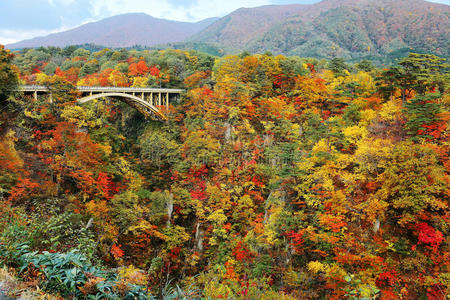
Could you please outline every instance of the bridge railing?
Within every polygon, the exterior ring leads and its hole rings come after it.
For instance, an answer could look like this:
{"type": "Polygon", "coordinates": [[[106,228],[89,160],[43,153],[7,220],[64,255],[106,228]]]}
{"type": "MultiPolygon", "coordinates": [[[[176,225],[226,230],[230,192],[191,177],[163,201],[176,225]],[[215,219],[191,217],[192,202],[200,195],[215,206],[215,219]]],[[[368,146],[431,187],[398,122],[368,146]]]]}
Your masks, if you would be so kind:
{"type": "Polygon", "coordinates": [[[24,85],[19,88],[19,90],[24,91],[48,91],[48,88],[46,86],[36,85],[24,85]]]}
{"type": "MultiPolygon", "coordinates": [[[[155,88],[150,88],[128,87],[102,87],[98,86],[94,87],[90,86],[76,86],[77,90],[81,91],[94,92],[106,92],[108,91],[113,92],[134,93],[161,93],[180,94],[186,91],[182,89],[155,88]]],[[[21,90],[30,92],[37,91],[49,91],[48,87],[39,85],[26,85],[21,87],[21,90]]]]}

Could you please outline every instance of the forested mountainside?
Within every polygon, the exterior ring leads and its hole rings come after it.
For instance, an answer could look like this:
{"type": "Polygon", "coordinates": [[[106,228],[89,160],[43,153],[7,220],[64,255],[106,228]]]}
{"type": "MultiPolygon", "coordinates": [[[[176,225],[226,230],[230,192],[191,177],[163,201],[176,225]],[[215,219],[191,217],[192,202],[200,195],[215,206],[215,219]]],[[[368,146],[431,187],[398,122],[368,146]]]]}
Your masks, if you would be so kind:
{"type": "Polygon", "coordinates": [[[8,45],[10,49],[28,48],[44,46],[54,46],[63,47],[72,45],[93,44],[108,47],[129,47],[137,45],[146,46],[151,46],[173,42],[180,42],[205,28],[218,19],[216,18],[211,18],[194,23],[173,21],[155,18],[143,13],[129,13],[108,18],[95,22],[91,22],[70,30],[53,34],[43,37],[38,37],[8,45]]]}
{"type": "Polygon", "coordinates": [[[253,53],[263,53],[269,51],[274,54],[295,55],[303,57],[328,58],[341,57],[354,60],[369,59],[381,64],[389,64],[410,52],[431,53],[445,57],[450,57],[450,48],[448,44],[450,37],[450,6],[419,0],[324,0],[314,5],[273,5],[254,8],[241,8],[222,18],[210,18],[197,23],[178,22],[154,18],[145,14],[125,14],[86,24],[71,30],[8,45],[10,49],[45,46],[61,46],[92,44],[107,47],[130,47],[138,45],[145,47],[196,49],[215,55],[234,54],[246,51],[253,53]]]}
{"type": "Polygon", "coordinates": [[[275,54],[296,55],[305,57],[328,58],[338,57],[351,58],[365,58],[380,59],[389,54],[395,57],[403,52],[416,51],[436,54],[448,57],[450,53],[448,42],[450,38],[449,23],[450,5],[432,3],[421,0],[383,0],[379,1],[365,0],[325,0],[315,4],[309,5],[266,6],[255,8],[242,8],[224,17],[191,38],[192,41],[213,43],[222,46],[228,53],[245,50],[262,53],[268,50],[275,54]]]}
{"type": "Polygon", "coordinates": [[[443,299],[448,295],[449,242],[449,146],[448,142],[449,98],[448,92],[449,68],[445,59],[426,54],[411,54],[396,65],[378,70],[368,60],[351,65],[339,58],[328,61],[263,54],[217,57],[193,51],[104,50],[93,52],[73,47],[24,50],[13,54],[0,47],[0,264],[20,280],[14,293],[21,294],[27,286],[37,299],[46,293],[65,299],[443,299]],[[187,90],[181,99],[162,109],[170,121],[160,122],[144,119],[136,110],[121,102],[105,99],[78,105],[76,85],[91,86],[177,87],[187,90]],[[53,94],[51,103],[44,95],[36,100],[17,91],[17,85],[26,84],[47,85],[53,94]]]}

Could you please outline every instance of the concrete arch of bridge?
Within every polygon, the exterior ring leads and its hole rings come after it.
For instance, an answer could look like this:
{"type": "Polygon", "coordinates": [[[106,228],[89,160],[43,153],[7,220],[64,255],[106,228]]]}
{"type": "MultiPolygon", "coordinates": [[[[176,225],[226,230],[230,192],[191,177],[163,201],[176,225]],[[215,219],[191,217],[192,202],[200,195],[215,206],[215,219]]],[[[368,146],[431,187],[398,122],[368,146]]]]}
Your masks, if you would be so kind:
{"type": "Polygon", "coordinates": [[[96,94],[88,96],[78,99],[78,103],[82,104],[93,100],[96,99],[107,97],[112,97],[120,99],[123,98],[131,100],[136,103],[142,106],[148,111],[156,115],[159,119],[163,120],[167,120],[166,116],[160,112],[158,108],[150,104],[144,100],[138,97],[129,94],[121,93],[103,93],[99,94],[96,94]]]}

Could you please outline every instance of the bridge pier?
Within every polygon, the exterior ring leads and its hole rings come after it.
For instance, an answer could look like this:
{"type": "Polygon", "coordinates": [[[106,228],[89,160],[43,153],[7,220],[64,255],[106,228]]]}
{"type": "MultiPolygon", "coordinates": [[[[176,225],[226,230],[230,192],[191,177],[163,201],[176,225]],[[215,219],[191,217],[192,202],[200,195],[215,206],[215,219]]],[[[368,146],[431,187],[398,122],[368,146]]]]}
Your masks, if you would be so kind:
{"type": "Polygon", "coordinates": [[[169,93],[166,93],[166,107],[168,111],[169,108],[169,93]]]}

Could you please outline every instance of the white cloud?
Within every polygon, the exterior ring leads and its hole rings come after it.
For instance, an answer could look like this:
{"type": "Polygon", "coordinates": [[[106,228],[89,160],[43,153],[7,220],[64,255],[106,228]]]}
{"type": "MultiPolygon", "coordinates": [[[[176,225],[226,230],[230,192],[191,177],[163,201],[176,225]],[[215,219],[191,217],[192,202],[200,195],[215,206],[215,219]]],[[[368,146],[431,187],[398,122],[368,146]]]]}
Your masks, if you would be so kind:
{"type": "Polygon", "coordinates": [[[450,5],[450,0],[426,0],[429,2],[433,2],[445,4],[450,5]]]}
{"type": "Polygon", "coordinates": [[[217,0],[213,1],[209,0],[197,0],[194,4],[184,6],[171,4],[166,0],[91,0],[91,4],[93,8],[93,15],[101,17],[109,15],[114,15],[132,12],[144,12],[154,17],[182,21],[198,21],[210,17],[223,16],[241,7],[253,7],[271,4],[271,0],[217,0]]]}
{"type": "Polygon", "coordinates": [[[48,0],[48,2],[51,6],[52,5],[56,6],[60,4],[66,5],[66,6],[71,4],[75,2],[77,0],[48,0]]]}

